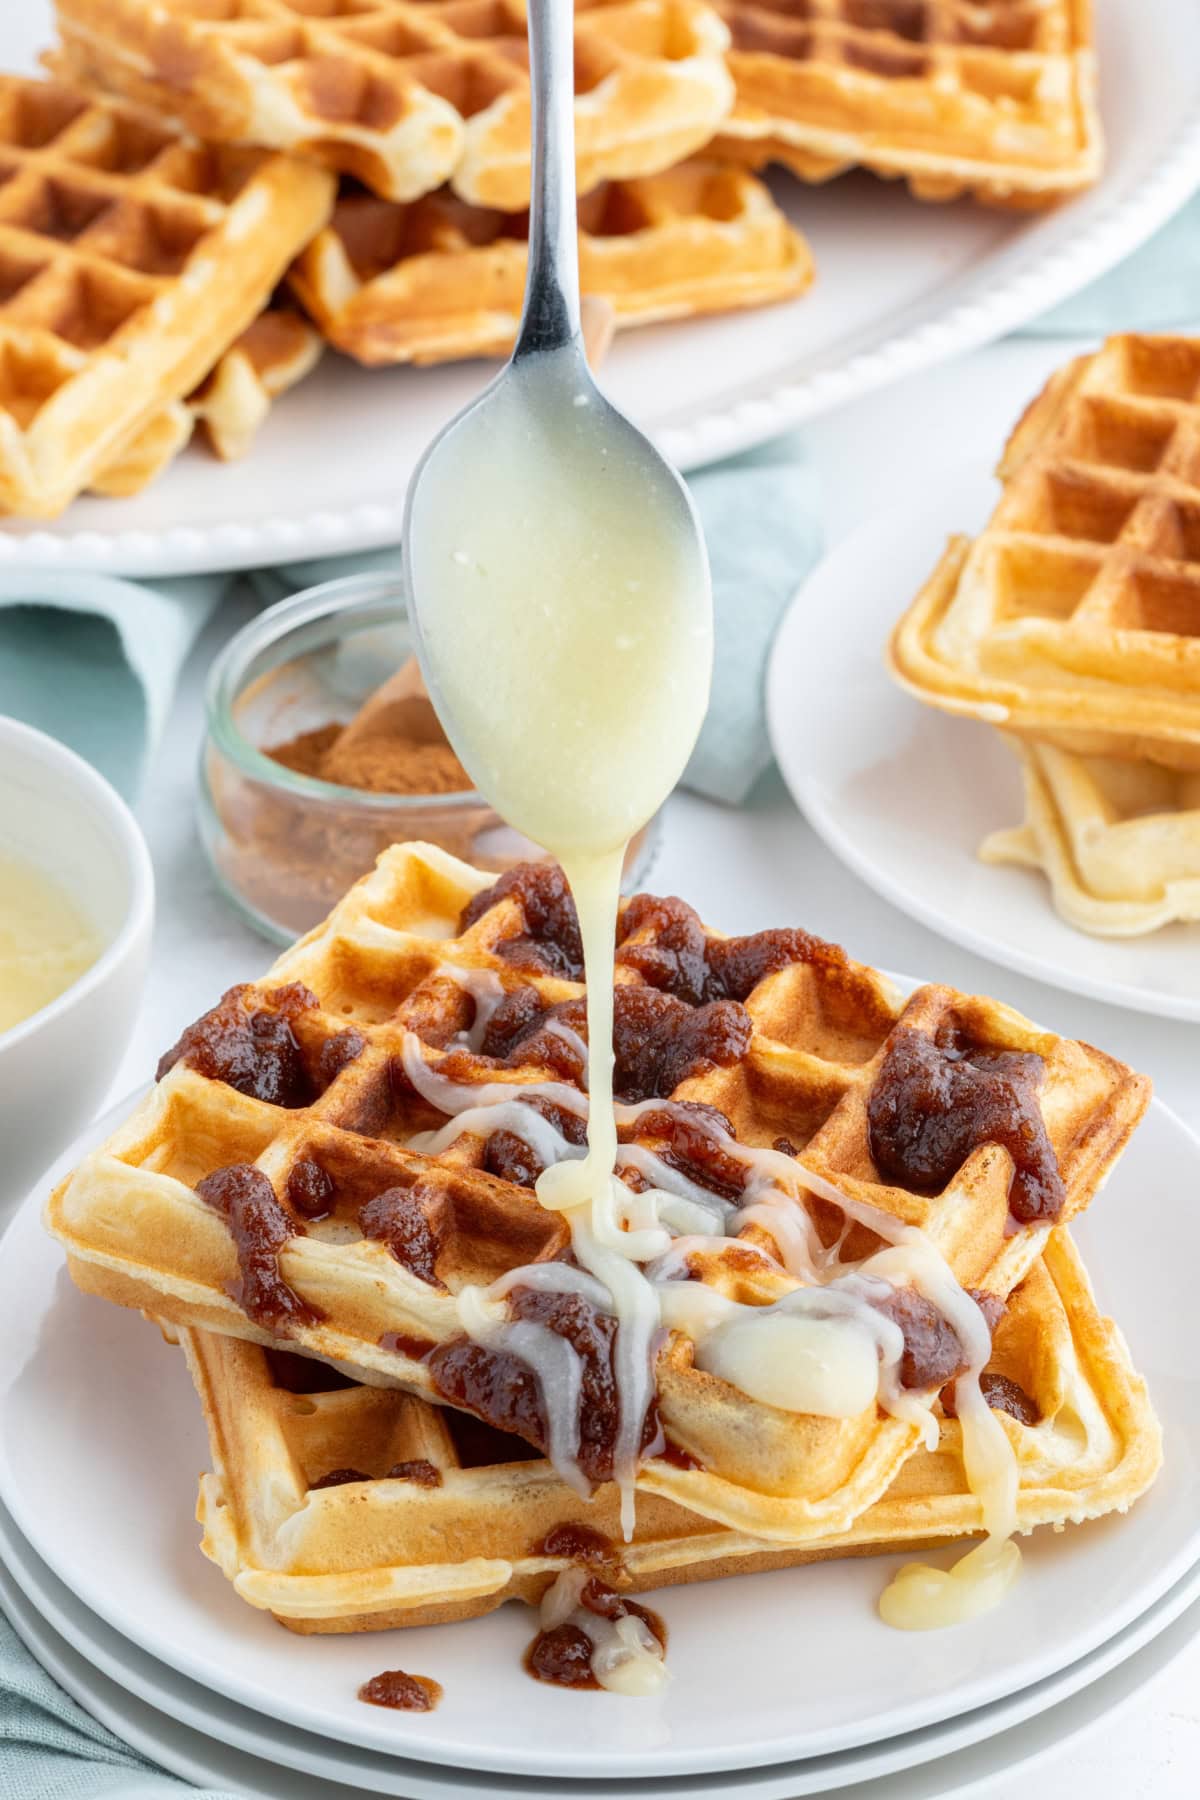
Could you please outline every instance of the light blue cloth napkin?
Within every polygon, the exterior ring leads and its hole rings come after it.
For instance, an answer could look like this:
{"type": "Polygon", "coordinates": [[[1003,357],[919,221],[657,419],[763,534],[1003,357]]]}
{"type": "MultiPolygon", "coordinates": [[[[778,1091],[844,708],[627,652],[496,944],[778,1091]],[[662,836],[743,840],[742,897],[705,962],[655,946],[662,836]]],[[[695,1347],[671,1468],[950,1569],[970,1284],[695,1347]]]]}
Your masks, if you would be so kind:
{"type": "Polygon", "coordinates": [[[86,573],[11,570],[0,576],[0,713],[15,716],[62,740],[99,768],[127,799],[135,799],[148,761],[166,723],[179,674],[188,652],[227,588],[228,576],[202,576],[143,584],[86,573]]]}
{"type": "Polygon", "coordinates": [[[1153,331],[1194,328],[1200,324],[1200,195],[1196,195],[1142,247],[1076,295],[1046,313],[1025,329],[1028,334],[1100,337],[1121,330],[1153,331]]]}
{"type": "Polygon", "coordinates": [[[237,1800],[231,1793],[199,1790],[150,1765],[83,1711],[31,1657],[0,1611],[0,1793],[4,1800],[185,1800],[237,1800]]]}

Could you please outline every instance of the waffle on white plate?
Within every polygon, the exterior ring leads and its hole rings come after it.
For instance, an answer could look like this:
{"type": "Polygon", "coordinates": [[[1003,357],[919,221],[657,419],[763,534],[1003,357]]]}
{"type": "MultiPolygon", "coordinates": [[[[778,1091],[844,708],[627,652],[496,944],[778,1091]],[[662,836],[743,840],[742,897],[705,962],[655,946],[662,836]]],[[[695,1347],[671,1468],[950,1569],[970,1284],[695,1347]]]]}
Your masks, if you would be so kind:
{"type": "MultiPolygon", "coordinates": [[[[529,203],[530,99],[525,11],[521,0],[369,0],[350,6],[313,5],[310,0],[228,0],[228,4],[196,6],[191,0],[57,0],[57,18],[64,46],[56,64],[74,80],[116,90],[215,141],[262,144],[315,156],[388,198],[409,201],[450,181],[472,203],[515,210],[529,203]]],[[[707,142],[733,101],[733,85],[724,61],[728,32],[702,0],[578,0],[575,29],[577,171],[581,192],[602,181],[666,169],[707,142]]]]}
{"type": "MultiPolygon", "coordinates": [[[[80,1286],[176,1324],[299,1349],[362,1377],[489,1416],[487,1394],[511,1375],[463,1337],[456,1294],[566,1253],[568,1228],[531,1191],[541,1167],[581,1143],[586,1029],[577,924],[560,872],[548,864],[492,879],[427,846],[398,846],[260,983],[233,991],[165,1056],[158,1085],[121,1129],[55,1191],[47,1214],[80,1286]]],[[[1040,1030],[997,1002],[926,986],[905,1003],[883,976],[799,931],[728,940],[705,930],[689,907],[642,896],[623,906],[616,963],[620,1170],[629,1185],[681,1185],[694,1210],[678,1273],[701,1288],[754,1307],[798,1293],[805,1256],[827,1268],[855,1265],[900,1226],[918,1226],[961,1284],[1003,1301],[1042,1254],[1050,1231],[1089,1204],[1146,1107],[1150,1085],[1111,1056],[1040,1030]],[[881,1135],[925,1062],[941,1071],[973,1058],[980,1069],[1002,1068],[1019,1120],[1003,1148],[985,1132],[954,1141],[945,1167],[915,1175],[881,1135]]],[[[799,1543],[841,1532],[886,1490],[920,1436],[910,1411],[869,1408],[835,1420],[767,1405],[698,1366],[687,1330],[672,1331],[656,1357],[656,1413],[667,1442],[642,1462],[637,1486],[749,1534],[799,1543]]],[[[595,1482],[611,1472],[615,1398],[611,1320],[559,1319],[586,1365],[586,1474],[595,1482]]],[[[905,1391],[928,1398],[964,1367],[962,1344],[943,1315],[897,1299],[905,1391]]],[[[520,1393],[518,1432],[536,1441],[546,1428],[533,1391],[520,1393]]],[[[517,1290],[516,1316],[541,1318],[534,1287],[517,1290]]],[[[974,1115],[965,1089],[954,1112],[965,1129],[974,1115]]]]}
{"type": "MultiPolygon", "coordinates": [[[[444,190],[406,206],[362,192],[343,192],[330,223],[298,259],[290,275],[294,291],[332,344],[365,364],[424,362],[506,353],[514,343],[523,300],[529,216],[473,207],[444,190]]],[[[579,273],[584,294],[608,306],[616,329],[781,300],[804,292],[813,278],[812,254],[761,183],[738,168],[697,159],[661,174],[605,183],[580,200],[579,273]]]]}
{"type": "MultiPolygon", "coordinates": [[[[472,1618],[515,1596],[535,1604],[552,1580],[581,1558],[622,1591],[632,1591],[937,1542],[979,1530],[981,1506],[966,1483],[961,1426],[943,1395],[936,1448],[916,1450],[884,1493],[840,1534],[798,1547],[768,1548],[750,1535],[723,1529],[665,1497],[641,1495],[633,1539],[621,1544],[618,1491],[607,1485],[584,1503],[526,1443],[397,1390],[359,1386],[325,1364],[214,1333],[181,1333],[208,1427],[213,1467],[201,1482],[198,1512],[205,1550],[247,1601],[299,1632],[351,1632],[472,1618]]],[[[1152,1482],[1162,1454],[1154,1412],[1117,1328],[1099,1314],[1081,1260],[1066,1230],[1056,1230],[1012,1296],[996,1332],[982,1387],[1016,1453],[1018,1530],[1078,1521],[1128,1507],[1152,1482]]]]}
{"type": "Polygon", "coordinates": [[[1200,769],[1200,338],[1122,334],[1056,373],[1016,426],[998,470],[1004,490],[990,521],[976,539],[953,538],[933,574],[894,630],[889,651],[891,671],[917,697],[948,711],[984,720],[1016,734],[1078,754],[1148,761],[1180,769],[1200,769]]]}
{"type": "Polygon", "coordinates": [[[273,302],[258,316],[187,399],[174,402],[138,431],[130,444],[89,484],[92,494],[121,499],[142,491],[170,465],[200,427],[212,451],[223,461],[237,460],[248,453],[274,402],[314,370],[325,348],[321,334],[291,305],[273,302]]]}
{"type": "Polygon", "coordinates": [[[919,199],[946,200],[967,192],[991,204],[1021,208],[1045,207],[1093,183],[1101,171],[1103,153],[1090,0],[800,0],[713,0],[732,33],[729,65],[737,86],[736,105],[718,133],[718,151],[743,157],[755,166],[780,161],[805,180],[821,181],[857,165],[906,182],[919,199]]]}
{"type": "Polygon", "coordinates": [[[336,184],[326,170],[274,153],[211,147],[180,136],[118,102],[89,99],[57,83],[0,75],[0,511],[52,518],[123,455],[138,433],[194,388],[263,310],[288,264],[330,216],[336,184]]]}
{"type": "Polygon", "coordinates": [[[1019,826],[990,832],[979,849],[982,859],[992,863],[1014,863],[1044,871],[1057,910],[1068,923],[1097,936],[1123,937],[1143,935],[1173,922],[1200,922],[1200,771],[1175,771],[1150,762],[1080,756],[1042,744],[1013,741],[1022,765],[1026,817],[1019,826]]]}

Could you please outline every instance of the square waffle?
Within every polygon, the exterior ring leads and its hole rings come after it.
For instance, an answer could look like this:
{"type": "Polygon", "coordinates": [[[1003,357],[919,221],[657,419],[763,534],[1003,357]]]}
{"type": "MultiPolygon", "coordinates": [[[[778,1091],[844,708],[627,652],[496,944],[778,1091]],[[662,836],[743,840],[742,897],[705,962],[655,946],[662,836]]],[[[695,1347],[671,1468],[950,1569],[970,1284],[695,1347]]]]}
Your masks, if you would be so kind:
{"type": "MultiPolygon", "coordinates": [[[[663,1497],[642,1496],[633,1540],[620,1545],[618,1491],[609,1485],[583,1503],[527,1445],[396,1390],[358,1386],[321,1364],[217,1334],[184,1331],[182,1339],[208,1425],[213,1467],[201,1480],[198,1512],[206,1554],[223,1569],[242,1598],[299,1632],[347,1632],[472,1618],[515,1596],[532,1603],[570,1562],[573,1542],[607,1559],[606,1579],[630,1591],[952,1539],[980,1529],[980,1510],[965,1478],[960,1424],[940,1407],[937,1448],[916,1450],[884,1494],[839,1535],[798,1548],[769,1549],[745,1534],[718,1527],[663,1497]]],[[[1126,1508],[1151,1484],[1160,1462],[1159,1430],[1149,1400],[1116,1326],[1099,1314],[1077,1250],[1065,1229],[1051,1234],[1042,1257],[1013,1292],[982,1384],[1017,1454],[1019,1531],[1083,1520],[1126,1508]]]]}
{"type": "MultiPolygon", "coordinates": [[[[444,189],[406,207],[362,193],[344,193],[330,223],[295,263],[290,281],[306,309],[334,345],[366,364],[425,362],[507,353],[514,343],[523,301],[529,216],[471,207],[444,189]]],[[[580,275],[584,294],[609,304],[617,328],[774,301],[803,292],[814,276],[811,255],[761,183],[732,167],[695,160],[663,174],[603,184],[580,201],[580,275]]]]}
{"type": "MultiPolygon", "coordinates": [[[[456,1385],[462,1340],[455,1293],[567,1252],[567,1225],[535,1199],[538,1147],[512,1130],[511,1096],[534,1089],[560,1116],[583,1108],[582,967],[573,908],[555,867],[513,871],[497,883],[427,845],[393,847],[323,923],[280,958],[264,984],[233,991],[164,1060],[161,1081],[125,1125],[54,1192],[46,1215],[82,1287],[172,1322],[300,1349],[362,1378],[471,1408],[471,1396],[456,1385]],[[238,1195],[272,1216],[270,1255],[240,1259],[233,1231],[246,1229],[238,1195]],[[506,1054],[478,1056],[503,1017],[506,1054]]],[[[1003,1298],[1028,1272],[1047,1239],[1052,1214],[1017,1208],[1014,1164],[996,1141],[964,1145],[951,1177],[911,1187],[885,1178],[872,1160],[867,1107],[883,1067],[955,1034],[977,1059],[1031,1052],[1042,1059],[1036,1114],[1027,1124],[1057,1168],[1054,1219],[1064,1223],[1090,1201],[1146,1107],[1150,1084],[1104,1053],[1041,1031],[998,1003],[926,986],[905,1003],[881,975],[798,931],[727,940],[706,932],[689,907],[642,897],[623,906],[618,953],[618,1097],[628,1103],[619,1166],[628,1181],[693,1174],[711,1211],[761,1197],[750,1168],[774,1156],[766,1203],[745,1206],[737,1235],[681,1239],[687,1281],[750,1306],[773,1302],[805,1285],[786,1268],[789,1230],[808,1236],[817,1258],[865,1257],[901,1227],[919,1227],[961,1283],[1003,1298]]],[[[841,1530],[886,1488],[917,1442],[918,1424],[871,1407],[851,1417],[819,1418],[762,1404],[697,1366],[689,1337],[673,1331],[657,1358],[658,1413],[669,1443],[641,1465],[638,1486],[755,1535],[796,1541],[841,1530]]]]}
{"type": "Polygon", "coordinates": [[[199,424],[212,450],[221,460],[237,460],[249,451],[275,400],[312,372],[325,348],[320,334],[293,308],[280,302],[268,307],[224,354],[216,366],[186,401],[175,401],[138,432],[131,444],[89,485],[92,493],[114,499],[134,495],[153,482],[188,444],[199,424]]]}
{"type": "MultiPolygon", "coordinates": [[[[261,144],[314,156],[392,200],[412,200],[452,179],[459,193],[472,203],[515,210],[529,203],[530,98],[524,0],[57,0],[65,69],[76,79],[116,90],[216,141],[261,144]]],[[[708,141],[732,102],[733,88],[722,58],[729,38],[717,16],[699,0],[577,0],[575,33],[577,167],[580,192],[601,181],[665,169],[708,141]]]]}
{"type": "Polygon", "coordinates": [[[1066,750],[1200,769],[1200,338],[1124,334],[1056,373],[1016,427],[998,469],[1004,492],[987,526],[974,541],[953,538],[932,576],[894,631],[889,652],[892,674],[916,696],[947,711],[967,714],[1066,750]]]}
{"type": "Polygon", "coordinates": [[[326,171],[276,154],[215,149],[180,137],[118,102],[92,101],[58,84],[0,75],[0,512],[53,517],[108,467],[143,427],[196,385],[262,310],[290,261],[327,219],[335,194],[326,171]]]}
{"type": "Polygon", "coordinates": [[[1096,935],[1125,937],[1145,934],[1174,921],[1200,921],[1200,772],[1173,771],[1150,763],[1075,756],[1047,745],[1017,742],[1025,794],[1025,821],[1018,827],[991,833],[979,850],[983,861],[1040,868],[1049,879],[1056,909],[1068,923],[1096,935]]]}
{"type": "Polygon", "coordinates": [[[905,181],[920,199],[945,200],[967,192],[989,203],[1023,207],[1045,206],[1094,182],[1103,163],[1090,0],[815,0],[713,0],[733,35],[729,63],[738,90],[735,109],[719,130],[718,149],[759,164],[779,160],[805,180],[822,181],[855,165],[905,181]]]}

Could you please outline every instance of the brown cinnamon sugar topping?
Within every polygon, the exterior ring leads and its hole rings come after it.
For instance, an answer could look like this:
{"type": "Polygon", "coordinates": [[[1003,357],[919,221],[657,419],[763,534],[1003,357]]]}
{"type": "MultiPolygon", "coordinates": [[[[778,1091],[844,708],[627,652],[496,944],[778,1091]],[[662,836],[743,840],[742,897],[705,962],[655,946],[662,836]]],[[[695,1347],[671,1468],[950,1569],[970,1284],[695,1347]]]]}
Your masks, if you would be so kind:
{"type": "MultiPolygon", "coordinates": [[[[539,1631],[526,1654],[526,1670],[537,1679],[555,1685],[573,1688],[596,1689],[600,1685],[592,1670],[592,1640],[580,1626],[569,1620],[548,1630],[539,1631]]],[[[616,1592],[600,1579],[593,1577],[584,1584],[579,1601],[580,1609],[614,1622],[628,1616],[637,1616],[666,1651],[667,1628],[659,1615],[616,1592]]]]}
{"type": "MultiPolygon", "coordinates": [[[[641,986],[619,986],[614,991],[614,1094],[628,1104],[669,1095],[688,1077],[736,1063],[748,1051],[752,1029],[749,1016],[740,1004],[728,999],[690,1007],[668,993],[641,986]]],[[[489,1026],[481,1053],[453,1052],[440,1064],[440,1072],[451,1080],[470,1079],[486,1066],[501,1063],[510,1067],[531,1064],[549,1065],[562,1079],[583,1086],[585,1071],[580,1054],[556,1026],[564,1026],[581,1041],[587,1042],[586,999],[573,999],[547,1007],[535,990],[525,990],[526,999],[515,993],[500,1004],[489,1026]]]]}
{"type": "Polygon", "coordinates": [[[555,863],[522,863],[505,872],[492,887],[475,895],[464,910],[459,923],[460,933],[471,929],[494,905],[510,897],[517,902],[524,919],[525,931],[495,945],[496,953],[517,967],[574,980],[582,979],[584,971],[582,943],[574,900],[562,869],[555,863]]]}
{"type": "Polygon", "coordinates": [[[426,1459],[411,1459],[395,1464],[387,1470],[385,1479],[405,1480],[427,1488],[439,1487],[442,1482],[441,1472],[435,1465],[426,1459]]]}
{"type": "MultiPolygon", "coordinates": [[[[904,1339],[904,1348],[899,1370],[901,1385],[908,1389],[924,1389],[948,1383],[966,1370],[968,1363],[961,1341],[951,1324],[919,1290],[910,1286],[896,1287],[888,1298],[876,1303],[876,1309],[900,1326],[904,1339]]],[[[996,1296],[968,1289],[969,1293],[979,1306],[989,1330],[992,1334],[1005,1309],[996,1296]]]]}
{"type": "MultiPolygon", "coordinates": [[[[1014,1380],[997,1371],[985,1370],[980,1377],[980,1389],[987,1404],[994,1410],[1005,1412],[1022,1424],[1032,1427],[1040,1422],[1041,1412],[1035,1400],[1014,1380]]],[[[954,1388],[952,1384],[940,1395],[943,1411],[950,1417],[956,1416],[954,1388]]]]}
{"type": "Polygon", "coordinates": [[[359,1224],[364,1237],[382,1242],[394,1258],[419,1279],[442,1292],[447,1291],[437,1272],[437,1260],[441,1245],[440,1227],[443,1202],[441,1193],[418,1180],[409,1188],[399,1186],[388,1188],[363,1205],[359,1213],[359,1224]]]}
{"type": "Polygon", "coordinates": [[[276,1335],[286,1335],[294,1326],[314,1324],[322,1315],[291,1288],[280,1271],[279,1254],[292,1237],[303,1233],[279,1200],[268,1178],[252,1165],[232,1165],[211,1173],[196,1186],[197,1195],[224,1218],[238,1251],[239,1278],[229,1291],[250,1320],[276,1335]]]}
{"type": "Polygon", "coordinates": [[[1066,1198],[1055,1152],[1047,1133],[1037,1096],[1046,1067],[1038,1054],[996,1050],[974,1042],[952,1027],[942,1027],[935,1040],[907,1025],[895,1031],[867,1104],[871,1154],[881,1173],[923,1192],[938,1192],[952,1180],[974,1149],[991,1142],[1008,1151],[1014,1165],[1009,1194],[1009,1213],[1018,1226],[1058,1220],[1066,1198]]]}
{"type": "MultiPolygon", "coordinates": [[[[513,1320],[534,1322],[568,1341],[583,1366],[579,1414],[579,1465],[589,1480],[598,1483],[611,1479],[619,1416],[619,1396],[613,1364],[616,1319],[599,1313],[582,1295],[516,1287],[508,1297],[513,1320]]],[[[548,1443],[548,1427],[538,1378],[528,1365],[513,1355],[459,1337],[435,1349],[427,1361],[438,1392],[452,1404],[473,1413],[502,1432],[516,1435],[545,1453],[548,1443]]],[[[658,1436],[657,1406],[651,1402],[643,1422],[641,1449],[646,1450],[658,1436]]]]}
{"type": "Polygon", "coordinates": [[[317,997],[301,984],[292,984],[258,996],[245,984],[229,989],[218,1004],[185,1029],[176,1044],[160,1058],[156,1077],[159,1081],[181,1060],[207,1078],[224,1082],[252,1098],[289,1108],[306,1106],[316,1095],[294,1027],[301,1014],[318,1007],[317,997]]]}

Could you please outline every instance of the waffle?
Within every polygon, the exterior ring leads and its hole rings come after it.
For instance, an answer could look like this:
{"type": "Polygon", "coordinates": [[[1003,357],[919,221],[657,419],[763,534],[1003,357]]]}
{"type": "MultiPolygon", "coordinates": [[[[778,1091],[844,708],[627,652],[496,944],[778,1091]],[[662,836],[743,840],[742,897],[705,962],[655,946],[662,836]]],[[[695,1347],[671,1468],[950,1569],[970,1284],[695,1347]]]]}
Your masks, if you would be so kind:
{"type": "Polygon", "coordinates": [[[1025,821],[1018,827],[989,834],[979,850],[984,862],[1013,863],[1043,870],[1049,879],[1055,907],[1068,923],[1099,936],[1127,937],[1145,934],[1175,921],[1200,921],[1200,773],[1172,771],[1149,763],[1074,756],[1046,745],[1019,744],[1025,796],[1025,821]]]}
{"type": "MultiPolygon", "coordinates": [[[[573,1024],[557,1016],[539,1033],[540,1008],[582,996],[575,927],[554,869],[511,872],[497,883],[427,845],[391,848],[322,925],[281,957],[265,983],[229,994],[125,1125],[54,1192],[47,1215],[81,1287],[179,1324],[294,1346],[371,1382],[403,1386],[427,1399],[462,1398],[429,1364],[461,1340],[455,1292],[565,1253],[568,1228],[529,1191],[538,1170],[500,1103],[550,1080],[561,1110],[577,1100],[582,1069],[569,1070],[573,1024]],[[281,1214],[273,1263],[288,1286],[264,1305],[254,1269],[241,1267],[225,1214],[195,1191],[218,1170],[253,1163],[237,1176],[281,1214]],[[462,1049],[475,1022],[498,1005],[533,1029],[504,1060],[483,1064],[462,1049]],[[328,1216],[304,1229],[299,1216],[315,1167],[328,1216]],[[478,1100],[448,1144],[418,1137],[478,1100]],[[402,1215],[393,1230],[367,1210],[382,1193],[402,1215]]],[[[1033,1051],[1045,1059],[1038,1112],[1062,1184],[1054,1216],[1063,1223],[1086,1205],[1118,1156],[1147,1102],[1149,1083],[1103,1053],[1040,1031],[997,1003],[928,986],[903,1003],[883,977],[801,932],[734,941],[706,934],[690,908],[640,898],[624,905],[618,966],[619,1096],[655,1101],[626,1115],[622,1170],[673,1180],[661,1157],[700,1171],[704,1199],[754,1196],[746,1161],[774,1144],[773,1170],[799,1194],[790,1151],[803,1151],[807,1193],[798,1204],[747,1206],[738,1235],[686,1240],[689,1279],[748,1306],[778,1300],[804,1284],[786,1269],[788,1232],[808,1233],[820,1257],[863,1257],[882,1239],[844,1214],[922,1229],[963,1284],[1003,1297],[1027,1274],[1049,1234],[1049,1213],[1017,1222],[1013,1163],[994,1141],[963,1149],[961,1165],[931,1193],[884,1180],[870,1158],[866,1105],[887,1057],[954,1028],[975,1051],[1033,1051]],[[719,1107],[730,1130],[688,1112],[705,1144],[689,1146],[676,1123],[680,1102],[719,1107]],[[702,971],[743,998],[697,1003],[702,971]]],[[[658,1411],[669,1443],[642,1464],[637,1485],[741,1530],[796,1541],[842,1529],[886,1488],[917,1441],[918,1423],[871,1408],[850,1418],[816,1418],[757,1402],[696,1366],[690,1338],[673,1331],[657,1358],[658,1411]]]]}
{"type": "Polygon", "coordinates": [[[889,663],[896,678],[920,698],[945,710],[974,716],[1068,751],[1200,768],[1200,339],[1122,334],[1055,374],[1018,424],[999,467],[1005,491],[989,523],[975,540],[953,538],[935,571],[892,635],[889,663]]]}
{"type": "Polygon", "coordinates": [[[1090,0],[1005,0],[993,5],[957,0],[713,0],[731,30],[730,68],[737,86],[736,106],[717,136],[717,153],[739,156],[755,166],[781,161],[805,181],[822,181],[856,165],[906,182],[917,197],[942,202],[967,192],[989,203],[1026,208],[1047,206],[1095,181],[1102,163],[1090,0]]]}
{"type": "Polygon", "coordinates": [[[143,490],[162,473],[190,441],[199,424],[211,449],[223,461],[237,460],[249,451],[275,400],[308,375],[322,355],[323,341],[319,333],[294,309],[280,303],[267,308],[221,358],[214,369],[187,400],[173,402],[137,433],[132,443],[91,484],[91,492],[109,498],[127,497],[143,490]]]}
{"type": "MultiPolygon", "coordinates": [[[[211,140],[266,145],[314,156],[391,200],[412,200],[452,179],[463,199],[512,211],[529,203],[530,102],[525,12],[522,0],[358,0],[352,5],[296,0],[165,0],[58,0],[58,21],[65,48],[58,63],[76,80],[114,89],[211,140]]],[[[708,141],[733,100],[733,87],[722,58],[729,38],[719,19],[701,0],[578,0],[575,33],[577,171],[580,192],[601,181],[665,169],[708,141]]]]}
{"type": "MultiPolygon", "coordinates": [[[[396,1391],[348,1384],[325,1366],[215,1334],[185,1332],[182,1339],[208,1424],[214,1471],[201,1480],[198,1511],[205,1553],[222,1568],[242,1598],[300,1632],[345,1632],[444,1622],[478,1616],[513,1597],[533,1603],[570,1561],[572,1527],[580,1528],[576,1544],[611,1559],[607,1579],[634,1591],[854,1554],[878,1553],[968,1535],[982,1522],[963,1468],[961,1427],[939,1407],[938,1446],[915,1451],[887,1491],[840,1535],[800,1547],[770,1548],[655,1496],[643,1497],[633,1541],[619,1546],[619,1495],[610,1485],[583,1504],[521,1441],[480,1430],[470,1418],[396,1391]],[[334,1471],[362,1478],[316,1486],[334,1471]]],[[[1117,1327],[1099,1315],[1080,1258],[1067,1232],[1059,1231],[1012,1297],[983,1380],[1018,1458],[1018,1530],[1090,1519],[1130,1505],[1152,1482],[1160,1461],[1159,1429],[1117,1327]]]]}
{"type": "Polygon", "coordinates": [[[2,75],[0,82],[0,513],[53,517],[109,467],[142,429],[193,388],[263,309],[284,269],[329,216],[334,185],[325,171],[278,155],[214,149],[180,138],[116,102],[93,102],[58,84],[2,75]]]}
{"type": "MultiPolygon", "coordinates": [[[[295,263],[290,280],[302,303],[333,345],[366,364],[437,361],[508,352],[517,336],[525,281],[528,217],[470,207],[445,190],[406,207],[363,194],[343,195],[331,222],[295,263]]],[[[617,328],[765,303],[801,293],[812,281],[812,255],[760,183],[736,169],[693,161],[663,174],[602,185],[580,202],[580,277],[585,294],[609,304],[617,328]]]]}

